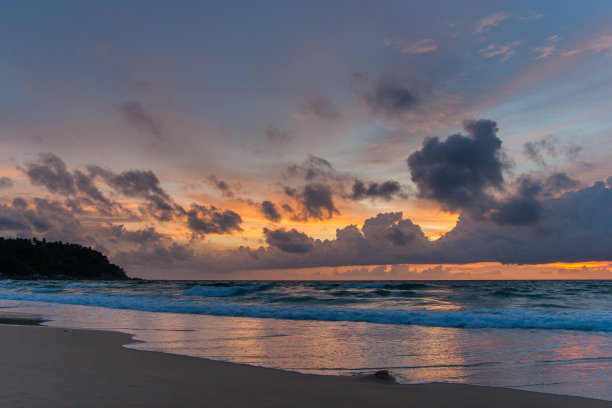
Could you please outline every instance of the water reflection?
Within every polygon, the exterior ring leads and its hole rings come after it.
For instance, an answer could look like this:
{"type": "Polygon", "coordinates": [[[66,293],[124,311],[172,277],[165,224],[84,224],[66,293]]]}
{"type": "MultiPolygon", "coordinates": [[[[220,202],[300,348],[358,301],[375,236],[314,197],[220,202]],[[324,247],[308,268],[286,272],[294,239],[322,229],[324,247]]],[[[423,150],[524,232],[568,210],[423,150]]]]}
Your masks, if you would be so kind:
{"type": "Polygon", "coordinates": [[[42,314],[54,318],[48,325],[125,331],[134,334],[135,339],[143,342],[127,346],[136,349],[161,351],[309,373],[350,375],[381,369],[390,369],[402,383],[415,383],[438,381],[512,387],[538,391],[587,396],[612,400],[612,336],[606,333],[551,330],[503,329],[472,329],[391,325],[351,322],[302,321],[159,313],[18,301],[2,301],[0,306],[17,307],[20,312],[42,314]]]}

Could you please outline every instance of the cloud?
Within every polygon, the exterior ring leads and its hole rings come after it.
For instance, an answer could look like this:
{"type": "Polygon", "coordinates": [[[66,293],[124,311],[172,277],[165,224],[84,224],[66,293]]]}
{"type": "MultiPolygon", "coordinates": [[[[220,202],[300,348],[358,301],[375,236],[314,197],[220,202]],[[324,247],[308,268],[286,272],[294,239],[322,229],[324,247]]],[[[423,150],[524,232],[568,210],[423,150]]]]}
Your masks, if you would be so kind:
{"type": "Polygon", "coordinates": [[[78,191],[84,194],[89,198],[100,205],[100,208],[108,212],[114,207],[121,207],[118,203],[112,201],[106,197],[104,195],[97,187],[92,177],[81,172],[77,170],[73,173],[74,175],[75,183],[78,191]]]}
{"type": "Polygon", "coordinates": [[[163,126],[162,122],[143,106],[140,102],[134,101],[128,101],[118,105],[118,110],[127,122],[140,131],[151,134],[157,138],[161,139],[163,135],[163,126]]]}
{"type": "Polygon", "coordinates": [[[117,192],[127,197],[133,197],[144,198],[145,202],[141,205],[139,209],[143,215],[149,215],[161,221],[168,221],[180,215],[184,215],[184,210],[170,198],[170,196],[161,188],[160,183],[156,175],[151,170],[131,170],[120,173],[115,173],[109,169],[105,169],[95,165],[89,165],[88,169],[92,177],[100,177],[112,188],[117,192]]]}
{"type": "Polygon", "coordinates": [[[219,190],[220,190],[223,196],[226,197],[230,198],[234,196],[234,194],[228,183],[222,180],[218,180],[215,175],[212,175],[207,178],[208,182],[219,190]]]}
{"type": "Polygon", "coordinates": [[[260,269],[300,268],[322,266],[365,265],[388,263],[396,263],[408,253],[418,254],[414,259],[421,259],[428,251],[429,242],[419,227],[415,225],[409,220],[402,220],[402,213],[388,213],[366,220],[362,229],[352,225],[337,230],[335,240],[315,240],[296,230],[265,231],[269,247],[253,249],[243,247],[210,257],[208,260],[200,260],[209,267],[221,271],[260,269]]]}
{"type": "Polygon", "coordinates": [[[159,233],[155,228],[151,227],[143,228],[135,230],[129,230],[122,224],[111,224],[107,227],[103,228],[104,236],[107,239],[115,243],[123,241],[131,243],[135,243],[141,245],[147,245],[158,244],[169,238],[166,235],[159,233]]]}
{"type": "Polygon", "coordinates": [[[542,200],[541,204],[547,214],[536,226],[518,225],[499,225],[492,223],[476,222],[466,217],[461,217],[455,228],[437,241],[446,254],[446,258],[459,263],[476,261],[481,262],[487,261],[522,264],[531,263],[570,262],[609,260],[609,249],[612,244],[612,238],[609,233],[609,229],[612,225],[612,191],[602,182],[597,182],[593,186],[566,193],[557,198],[542,200]]]}
{"type": "MultiPolygon", "coordinates": [[[[542,200],[556,196],[565,191],[576,188],[581,184],[564,173],[542,174],[538,176],[520,175],[513,183],[506,183],[503,177],[503,172],[506,166],[501,149],[502,142],[497,136],[497,124],[491,120],[464,121],[464,128],[469,136],[458,134],[452,135],[442,142],[438,137],[426,139],[421,149],[413,153],[407,160],[412,180],[417,186],[418,196],[437,202],[444,209],[450,211],[461,211],[461,218],[481,222],[490,221],[499,225],[535,225],[543,220],[548,214],[542,200]]],[[[525,153],[541,161],[541,152],[545,150],[554,155],[557,150],[553,138],[546,138],[539,141],[525,144],[525,153]]]]}
{"type": "Polygon", "coordinates": [[[597,38],[592,40],[588,43],[579,48],[574,49],[563,53],[562,56],[564,57],[568,57],[584,52],[588,51],[592,52],[597,53],[604,51],[608,51],[612,50],[612,35],[602,35],[597,38]]]}
{"type": "Polygon", "coordinates": [[[361,230],[366,240],[371,242],[388,243],[394,246],[405,246],[415,241],[426,242],[427,240],[419,226],[415,225],[409,220],[403,220],[401,211],[392,213],[383,213],[376,216],[365,221],[361,230]]]}
{"type": "Polygon", "coordinates": [[[22,169],[33,185],[42,185],[49,191],[60,195],[67,196],[66,203],[77,212],[82,212],[82,205],[91,205],[101,212],[107,214],[113,213],[126,215],[130,212],[124,209],[120,204],[107,198],[98,188],[95,183],[95,174],[86,174],[78,170],[71,173],[67,170],[66,166],[62,159],[51,153],[40,153],[38,161],[27,163],[25,169],[22,169]]]}
{"type": "Polygon", "coordinates": [[[83,242],[82,227],[80,223],[73,213],[62,206],[59,202],[38,198],[33,199],[34,205],[30,206],[23,198],[18,197],[12,200],[12,205],[8,205],[0,204],[0,231],[11,234],[28,237],[37,236],[42,236],[52,240],[60,240],[72,242],[83,242]]]}
{"type": "Polygon", "coordinates": [[[284,229],[271,230],[264,228],[263,232],[267,243],[272,247],[278,248],[282,251],[290,253],[306,253],[311,251],[314,247],[314,240],[305,234],[293,229],[287,231],[284,229]]]}
{"type": "MultiPolygon", "coordinates": [[[[512,196],[517,199],[505,201],[504,216],[507,220],[478,219],[462,214],[455,228],[436,241],[429,241],[419,227],[398,213],[382,213],[365,221],[362,228],[352,225],[336,230],[336,239],[326,240],[313,239],[296,230],[284,231],[272,236],[272,231],[265,231],[269,246],[253,249],[245,247],[201,259],[197,262],[219,271],[297,268],[331,266],[407,264],[458,264],[480,262],[497,262],[517,264],[531,264],[561,262],[607,261],[612,243],[612,190],[602,182],[549,199],[538,199],[537,208],[542,212],[534,217],[530,210],[514,212],[521,205],[520,198],[537,197],[537,188],[524,181],[519,186],[523,189],[512,196]],[[536,217],[540,219],[536,224],[531,221],[536,217]],[[512,215],[523,218],[511,220],[512,215]],[[286,244],[285,250],[279,247],[286,244]]],[[[436,267],[418,274],[422,278],[452,277],[446,268],[436,267]]]]}
{"type": "Polygon", "coordinates": [[[287,174],[291,177],[300,177],[307,181],[320,180],[328,180],[332,179],[335,180],[339,178],[339,176],[332,166],[330,162],[320,157],[309,155],[308,158],[298,165],[291,165],[287,167],[287,174]]]}
{"type": "Polygon", "coordinates": [[[354,72],[351,77],[356,93],[363,99],[371,114],[389,116],[398,116],[413,110],[419,105],[421,97],[418,88],[410,81],[396,77],[389,76],[376,79],[370,78],[368,74],[361,72],[354,72]]]}
{"type": "Polygon", "coordinates": [[[543,166],[546,165],[544,158],[544,153],[546,153],[550,156],[556,156],[557,152],[556,146],[557,142],[553,136],[547,136],[539,140],[532,142],[526,142],[523,146],[523,151],[526,157],[535,162],[543,166]]]}
{"type": "Polygon", "coordinates": [[[270,125],[265,129],[265,134],[266,138],[270,143],[279,144],[288,142],[292,137],[292,133],[289,131],[285,131],[271,125],[270,125]]]}
{"type": "Polygon", "coordinates": [[[421,39],[409,41],[403,40],[393,40],[386,38],[383,43],[387,46],[393,46],[399,50],[403,53],[416,54],[428,53],[436,51],[438,47],[433,39],[421,39]]]}
{"type": "Polygon", "coordinates": [[[556,49],[556,45],[549,45],[551,46],[547,46],[537,47],[531,50],[533,51],[532,52],[540,54],[538,55],[537,55],[535,59],[541,59],[546,58],[553,54],[553,53],[556,49]]]}
{"type": "Polygon", "coordinates": [[[310,97],[300,103],[300,113],[305,116],[312,116],[323,119],[334,120],[341,118],[342,116],[341,112],[336,108],[330,98],[323,94],[319,94],[310,97]]]}
{"type": "Polygon", "coordinates": [[[496,134],[498,130],[495,122],[488,120],[472,120],[463,122],[463,126],[468,135],[456,134],[450,136],[443,142],[437,137],[429,138],[424,141],[421,149],[408,156],[407,163],[411,173],[411,179],[416,185],[420,197],[436,201],[444,208],[450,211],[454,211],[476,207],[489,201],[486,189],[491,188],[501,189],[503,184],[503,165],[500,153],[502,143],[496,134]]]}
{"type": "Polygon", "coordinates": [[[33,185],[41,185],[47,188],[51,192],[66,195],[74,194],[76,192],[74,179],[72,175],[67,171],[65,163],[57,156],[51,153],[39,153],[39,161],[27,163],[24,171],[33,185]]]}
{"type": "Polygon", "coordinates": [[[194,236],[203,236],[209,234],[229,234],[243,230],[240,226],[242,219],[239,214],[231,210],[220,210],[213,206],[208,207],[192,203],[191,208],[187,213],[187,223],[194,236]]]}
{"type": "Polygon", "coordinates": [[[488,218],[497,224],[502,225],[534,225],[539,221],[544,212],[544,208],[540,201],[536,200],[536,196],[540,191],[541,187],[539,183],[527,177],[519,178],[518,185],[518,193],[494,204],[488,214],[488,218]]]}
{"type": "Polygon", "coordinates": [[[26,200],[20,197],[17,197],[12,200],[12,205],[14,208],[25,209],[26,209],[28,205],[26,200]]]}
{"type": "Polygon", "coordinates": [[[558,35],[553,35],[547,38],[548,45],[537,47],[531,51],[538,54],[535,59],[543,59],[548,57],[556,51],[557,47],[556,43],[557,43],[563,38],[558,35]]]}
{"type": "Polygon", "coordinates": [[[476,24],[474,29],[474,33],[484,33],[490,31],[494,27],[498,26],[502,22],[506,20],[510,17],[510,14],[506,12],[500,12],[481,18],[476,24]]]}
{"type": "Polygon", "coordinates": [[[382,183],[371,182],[367,184],[361,180],[356,180],[352,187],[352,191],[349,197],[352,200],[360,200],[366,198],[381,198],[387,200],[391,200],[394,195],[400,194],[401,190],[401,185],[396,181],[389,180],[382,183]]]}
{"type": "Polygon", "coordinates": [[[523,152],[526,157],[543,167],[547,166],[546,157],[555,158],[562,154],[563,154],[569,159],[574,159],[578,156],[583,147],[573,144],[562,146],[554,136],[550,135],[536,141],[530,142],[526,142],[523,146],[523,152]]]}
{"type": "Polygon", "coordinates": [[[170,273],[175,273],[180,271],[181,265],[185,265],[191,269],[198,266],[188,262],[197,262],[194,251],[190,247],[173,242],[166,246],[159,244],[143,246],[132,250],[121,250],[111,257],[111,262],[121,265],[143,270],[149,272],[153,270],[161,274],[160,277],[169,278],[169,268],[171,268],[170,273]]]}
{"type": "Polygon", "coordinates": [[[281,216],[276,206],[273,202],[265,200],[259,205],[259,209],[267,220],[274,222],[278,222],[281,220],[281,216]]]}
{"type": "Polygon", "coordinates": [[[436,51],[438,47],[432,39],[420,39],[402,44],[401,51],[404,53],[418,54],[431,52],[436,51]]]}
{"type": "Polygon", "coordinates": [[[3,189],[12,187],[13,185],[12,179],[7,177],[0,177],[0,189],[3,189]]]}
{"type": "Polygon", "coordinates": [[[503,45],[495,44],[491,44],[485,48],[479,49],[479,53],[480,53],[486,58],[492,58],[498,56],[502,57],[498,62],[504,62],[508,60],[511,56],[515,54],[515,49],[522,44],[520,41],[514,41],[503,45]]]}
{"type": "Polygon", "coordinates": [[[540,187],[539,196],[543,198],[548,198],[556,196],[560,193],[565,192],[569,190],[573,190],[581,186],[580,182],[571,178],[565,173],[561,172],[557,172],[552,174],[546,178],[541,182],[540,187]]]}
{"type": "Polygon", "coordinates": [[[327,185],[315,183],[305,185],[301,193],[294,189],[285,189],[286,194],[295,197],[298,201],[300,208],[300,214],[294,214],[294,218],[298,220],[305,221],[312,218],[322,220],[339,214],[338,210],[334,205],[331,188],[327,185]]]}

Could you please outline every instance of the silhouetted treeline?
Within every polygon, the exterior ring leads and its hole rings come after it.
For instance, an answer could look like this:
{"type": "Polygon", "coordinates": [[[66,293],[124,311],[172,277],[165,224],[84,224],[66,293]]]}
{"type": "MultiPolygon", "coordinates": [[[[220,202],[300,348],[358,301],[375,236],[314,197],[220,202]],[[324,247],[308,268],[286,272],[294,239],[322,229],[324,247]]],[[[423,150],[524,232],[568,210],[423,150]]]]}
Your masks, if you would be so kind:
{"type": "Polygon", "coordinates": [[[0,277],[14,279],[78,279],[101,280],[129,279],[123,269],[109,262],[106,256],[98,251],[77,244],[42,241],[35,238],[29,239],[7,239],[0,237],[0,277]]]}

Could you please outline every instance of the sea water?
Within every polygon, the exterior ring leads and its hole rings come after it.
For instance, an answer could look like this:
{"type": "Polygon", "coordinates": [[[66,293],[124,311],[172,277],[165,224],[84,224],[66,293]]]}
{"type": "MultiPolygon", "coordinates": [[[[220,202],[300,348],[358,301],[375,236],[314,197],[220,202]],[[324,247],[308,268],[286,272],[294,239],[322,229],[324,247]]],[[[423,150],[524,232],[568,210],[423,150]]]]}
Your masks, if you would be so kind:
{"type": "Polygon", "coordinates": [[[504,387],[612,400],[612,281],[342,281],[284,281],[280,282],[228,281],[20,281],[0,280],[0,307],[7,311],[39,313],[51,320],[46,325],[113,330],[131,333],[137,341],[127,347],[180,354],[315,374],[354,375],[386,368],[402,383],[453,382],[504,387]]]}

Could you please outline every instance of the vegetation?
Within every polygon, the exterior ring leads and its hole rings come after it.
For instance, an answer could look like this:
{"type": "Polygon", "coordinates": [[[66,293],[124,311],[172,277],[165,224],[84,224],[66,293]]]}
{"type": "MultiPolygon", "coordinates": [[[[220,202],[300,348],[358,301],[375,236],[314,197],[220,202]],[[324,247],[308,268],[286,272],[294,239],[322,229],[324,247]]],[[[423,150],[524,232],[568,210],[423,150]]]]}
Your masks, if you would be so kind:
{"type": "Polygon", "coordinates": [[[129,279],[122,268],[110,263],[105,255],[96,250],[76,244],[57,242],[49,242],[35,238],[29,239],[7,239],[0,237],[0,277],[11,279],[73,279],[106,280],[129,279]]]}

